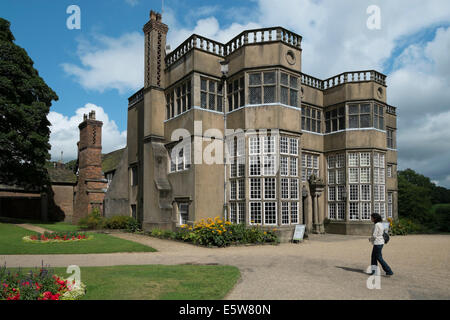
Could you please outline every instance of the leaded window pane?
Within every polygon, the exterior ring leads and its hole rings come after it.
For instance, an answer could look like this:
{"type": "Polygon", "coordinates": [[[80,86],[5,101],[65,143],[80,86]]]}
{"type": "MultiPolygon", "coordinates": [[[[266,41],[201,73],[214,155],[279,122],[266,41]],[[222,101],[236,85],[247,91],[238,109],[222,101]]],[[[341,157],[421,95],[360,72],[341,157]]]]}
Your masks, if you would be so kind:
{"type": "Polygon", "coordinates": [[[277,74],[274,72],[264,72],[264,84],[275,84],[276,82],[275,75],[277,74]]]}
{"type": "Polygon", "coordinates": [[[297,158],[291,157],[290,160],[290,175],[293,176],[297,176],[298,174],[298,162],[297,158]]]}
{"type": "Polygon", "coordinates": [[[286,157],[280,157],[280,175],[283,176],[287,176],[288,174],[288,158],[286,157]]]}
{"type": "Polygon", "coordinates": [[[350,189],[350,193],[349,191],[350,197],[350,201],[358,201],[359,199],[359,185],[350,185],[349,187],[350,189]]]}
{"type": "Polygon", "coordinates": [[[370,104],[362,104],[361,107],[360,113],[369,113],[369,115],[371,111],[370,104]]]}
{"type": "Polygon", "coordinates": [[[294,224],[298,224],[298,202],[291,202],[291,223],[294,224]]]}
{"type": "Polygon", "coordinates": [[[275,101],[275,97],[276,87],[274,86],[264,86],[264,103],[274,103],[275,101]]]}
{"type": "Polygon", "coordinates": [[[250,223],[253,224],[262,224],[262,203],[260,202],[250,202],[250,223]]]}
{"type": "Polygon", "coordinates": [[[369,128],[371,125],[371,115],[369,114],[361,114],[360,119],[360,128],[369,128]]]}
{"type": "Polygon", "coordinates": [[[281,73],[280,79],[280,83],[283,85],[287,86],[289,85],[288,78],[288,74],[284,73],[281,73]]]}
{"type": "Polygon", "coordinates": [[[290,92],[290,105],[296,107],[298,107],[298,91],[296,90],[291,89],[290,92]]]}
{"type": "Polygon", "coordinates": [[[288,138],[284,136],[283,136],[281,137],[280,138],[280,153],[283,154],[288,154],[288,147],[289,145],[288,138]]]}
{"type": "Polygon", "coordinates": [[[359,183],[358,174],[359,169],[357,168],[349,168],[349,183],[359,183]]]}
{"type": "Polygon", "coordinates": [[[261,87],[251,87],[249,88],[250,100],[250,104],[261,104],[261,87]]]}
{"type": "Polygon", "coordinates": [[[286,225],[289,224],[289,202],[283,202],[282,201],[281,206],[282,224],[286,225]]]}
{"type": "Polygon", "coordinates": [[[264,202],[264,224],[276,224],[277,218],[276,206],[276,202],[264,202]]]}
{"type": "Polygon", "coordinates": [[[349,105],[349,114],[352,115],[358,115],[359,113],[359,106],[357,105],[349,105]]]}
{"type": "Polygon", "coordinates": [[[289,179],[285,178],[282,178],[281,181],[281,198],[284,199],[289,199],[289,179]]]}
{"type": "Polygon", "coordinates": [[[201,90],[203,91],[207,91],[207,80],[203,79],[201,79],[201,90]]]}
{"type": "Polygon", "coordinates": [[[329,187],[328,190],[328,201],[336,201],[336,187],[329,187]]]}
{"type": "Polygon", "coordinates": [[[357,128],[359,127],[358,120],[358,116],[356,115],[350,115],[349,118],[349,128],[357,128]]]}
{"type": "Polygon", "coordinates": [[[254,73],[249,75],[249,85],[261,85],[261,74],[259,73],[254,73]]]}
{"type": "Polygon", "coordinates": [[[209,108],[210,110],[214,110],[215,108],[215,94],[209,94],[209,108]]]}
{"type": "Polygon", "coordinates": [[[215,93],[215,82],[213,81],[209,81],[209,92],[211,93],[215,93]]]}
{"type": "Polygon", "coordinates": [[[201,94],[201,107],[203,108],[207,108],[207,94],[203,92],[201,94]]]}
{"type": "Polygon", "coordinates": [[[261,179],[255,179],[251,178],[250,181],[250,199],[261,199],[261,179]]]}
{"type": "Polygon", "coordinates": [[[250,164],[250,176],[260,176],[261,174],[261,163],[260,156],[251,156],[249,160],[250,164]]]}
{"type": "Polygon", "coordinates": [[[289,104],[289,89],[285,87],[282,86],[280,92],[281,95],[280,100],[281,103],[287,105],[289,104]]]}
{"type": "Polygon", "coordinates": [[[264,181],[264,198],[267,199],[273,200],[276,199],[276,187],[275,178],[265,178],[264,181]]]}
{"type": "Polygon", "coordinates": [[[290,179],[290,193],[291,199],[298,199],[298,179],[290,179]]]}
{"type": "Polygon", "coordinates": [[[294,89],[298,89],[298,78],[293,76],[290,76],[290,87],[294,89]]]}
{"type": "Polygon", "coordinates": [[[336,218],[336,204],[334,203],[329,203],[328,206],[328,218],[332,220],[335,220],[336,218]]]}

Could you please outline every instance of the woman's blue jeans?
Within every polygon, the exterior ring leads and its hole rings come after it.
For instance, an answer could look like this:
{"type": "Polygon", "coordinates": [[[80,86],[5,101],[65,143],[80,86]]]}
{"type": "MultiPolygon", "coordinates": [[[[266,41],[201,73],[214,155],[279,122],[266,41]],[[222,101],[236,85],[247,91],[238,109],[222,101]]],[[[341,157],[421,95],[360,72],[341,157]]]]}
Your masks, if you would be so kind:
{"type": "Polygon", "coordinates": [[[371,265],[373,266],[377,266],[377,262],[379,262],[381,265],[383,269],[387,274],[391,274],[393,273],[391,269],[387,263],[384,260],[382,256],[382,251],[383,245],[373,245],[373,248],[371,258],[371,265]]]}

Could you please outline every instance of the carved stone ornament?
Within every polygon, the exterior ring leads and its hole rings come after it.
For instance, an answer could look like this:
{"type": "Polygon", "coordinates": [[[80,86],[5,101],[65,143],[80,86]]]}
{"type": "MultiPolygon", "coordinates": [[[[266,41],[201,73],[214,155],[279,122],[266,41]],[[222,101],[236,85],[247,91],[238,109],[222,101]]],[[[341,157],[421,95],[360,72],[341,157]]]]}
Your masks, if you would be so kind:
{"type": "Polygon", "coordinates": [[[323,178],[318,177],[314,174],[313,174],[309,177],[309,181],[310,185],[316,186],[320,187],[325,185],[323,178]]]}

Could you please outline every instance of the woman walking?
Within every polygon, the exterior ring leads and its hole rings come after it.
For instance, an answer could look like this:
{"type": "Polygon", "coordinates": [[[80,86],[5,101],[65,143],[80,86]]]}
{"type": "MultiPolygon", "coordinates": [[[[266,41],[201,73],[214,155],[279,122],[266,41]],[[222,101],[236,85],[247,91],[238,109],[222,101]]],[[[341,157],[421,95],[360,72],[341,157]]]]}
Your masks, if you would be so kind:
{"type": "Polygon", "coordinates": [[[385,242],[383,236],[384,228],[382,222],[382,217],[377,213],[373,213],[371,216],[371,220],[374,224],[373,234],[369,241],[373,244],[373,248],[371,257],[372,275],[377,271],[378,262],[380,263],[387,276],[391,276],[394,274],[388,264],[383,260],[382,253],[382,249],[385,242]]]}

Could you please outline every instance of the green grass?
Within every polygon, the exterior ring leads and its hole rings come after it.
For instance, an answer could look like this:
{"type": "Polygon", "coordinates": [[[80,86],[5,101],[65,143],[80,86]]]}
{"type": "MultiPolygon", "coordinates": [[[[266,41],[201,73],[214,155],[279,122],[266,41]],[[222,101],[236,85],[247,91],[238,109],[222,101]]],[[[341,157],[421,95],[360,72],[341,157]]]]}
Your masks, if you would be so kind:
{"type": "Polygon", "coordinates": [[[156,250],[148,246],[126,240],[121,239],[104,234],[94,233],[94,240],[66,243],[26,243],[21,239],[25,236],[31,235],[36,233],[19,227],[15,225],[0,223],[0,255],[25,254],[78,254],[101,253],[130,252],[154,252],[156,250]]]}
{"type": "MultiPolygon", "coordinates": [[[[205,265],[176,265],[172,266],[158,265],[143,265],[141,266],[121,266],[99,267],[81,267],[81,281],[87,285],[86,294],[82,300],[216,300],[223,299],[228,292],[233,288],[240,276],[239,269],[233,266],[205,265]]],[[[58,275],[64,278],[70,277],[66,272],[66,268],[53,268],[58,275]]]]}

